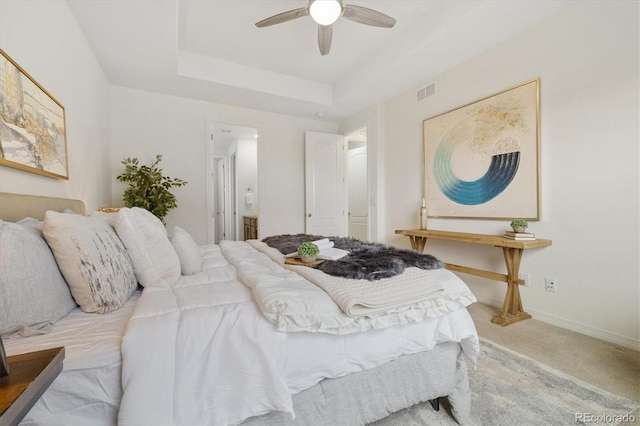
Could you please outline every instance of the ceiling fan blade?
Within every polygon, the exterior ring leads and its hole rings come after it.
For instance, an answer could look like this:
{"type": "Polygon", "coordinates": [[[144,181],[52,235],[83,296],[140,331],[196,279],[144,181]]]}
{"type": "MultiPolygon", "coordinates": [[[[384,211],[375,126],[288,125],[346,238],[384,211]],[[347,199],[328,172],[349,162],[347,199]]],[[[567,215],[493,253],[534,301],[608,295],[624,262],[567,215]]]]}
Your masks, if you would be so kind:
{"type": "Polygon", "coordinates": [[[360,6],[348,4],[344,6],[343,17],[356,22],[367,25],[379,27],[391,28],[395,25],[396,21],[395,19],[385,14],[372,9],[360,6]]]}
{"type": "Polygon", "coordinates": [[[305,16],[309,15],[307,8],[300,8],[281,13],[264,19],[254,24],[256,27],[261,28],[273,25],[282,23],[305,16]]]}
{"type": "Polygon", "coordinates": [[[326,55],[330,52],[332,41],[332,25],[324,26],[322,25],[318,25],[318,42],[321,55],[326,55]]]}

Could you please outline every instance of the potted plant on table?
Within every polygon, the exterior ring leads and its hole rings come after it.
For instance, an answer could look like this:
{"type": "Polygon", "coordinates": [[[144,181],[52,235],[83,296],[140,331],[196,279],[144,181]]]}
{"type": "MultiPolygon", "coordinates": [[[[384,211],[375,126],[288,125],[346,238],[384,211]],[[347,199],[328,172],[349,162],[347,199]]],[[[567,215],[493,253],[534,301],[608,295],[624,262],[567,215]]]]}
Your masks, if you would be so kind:
{"type": "Polygon", "coordinates": [[[158,165],[162,159],[162,155],[158,154],[155,161],[149,166],[145,165],[139,165],[138,158],[126,158],[120,162],[125,165],[125,171],[116,178],[119,182],[125,182],[129,183],[129,187],[123,194],[123,202],[126,207],[138,207],[146,209],[157,217],[164,223],[164,219],[170,209],[177,208],[177,203],[175,195],[170,192],[171,187],[180,187],[189,183],[181,179],[164,176],[163,171],[158,165]]]}
{"type": "Polygon", "coordinates": [[[510,224],[514,232],[525,232],[528,226],[528,222],[526,220],[522,219],[513,219],[510,224]]]}
{"type": "Polygon", "coordinates": [[[312,262],[316,260],[316,256],[318,255],[320,251],[317,245],[311,242],[304,242],[298,247],[297,252],[303,262],[308,263],[312,262]]]}

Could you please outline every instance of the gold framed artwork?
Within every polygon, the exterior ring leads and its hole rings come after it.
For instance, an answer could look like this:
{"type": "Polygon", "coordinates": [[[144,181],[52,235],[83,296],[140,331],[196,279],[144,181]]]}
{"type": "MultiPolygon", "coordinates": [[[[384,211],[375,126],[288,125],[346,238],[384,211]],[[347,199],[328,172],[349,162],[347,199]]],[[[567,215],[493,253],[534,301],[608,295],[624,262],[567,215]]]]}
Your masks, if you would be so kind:
{"type": "Polygon", "coordinates": [[[530,220],[540,220],[539,146],[540,108],[540,82],[537,78],[515,87],[474,102],[423,121],[424,165],[424,195],[427,202],[428,216],[435,217],[501,219],[524,218],[530,220]]]}
{"type": "Polygon", "coordinates": [[[59,102],[3,51],[0,49],[0,165],[3,165],[59,179],[68,179],[68,165],[65,114],[64,106],[59,102]]]}

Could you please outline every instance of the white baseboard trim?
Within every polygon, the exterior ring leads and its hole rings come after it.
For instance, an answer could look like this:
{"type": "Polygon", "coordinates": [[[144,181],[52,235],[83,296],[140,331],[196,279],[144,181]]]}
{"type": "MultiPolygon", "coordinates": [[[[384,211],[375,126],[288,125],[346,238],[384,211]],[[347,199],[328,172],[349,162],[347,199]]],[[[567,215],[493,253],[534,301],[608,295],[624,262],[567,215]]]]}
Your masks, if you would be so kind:
{"type": "MultiPolygon", "coordinates": [[[[555,326],[573,331],[592,337],[625,347],[633,350],[640,351],[640,341],[627,338],[619,335],[571,321],[541,312],[526,308],[526,312],[532,315],[534,319],[551,324],[555,326]]],[[[482,303],[497,307],[502,309],[503,301],[491,299],[476,295],[477,300],[482,303]]]]}

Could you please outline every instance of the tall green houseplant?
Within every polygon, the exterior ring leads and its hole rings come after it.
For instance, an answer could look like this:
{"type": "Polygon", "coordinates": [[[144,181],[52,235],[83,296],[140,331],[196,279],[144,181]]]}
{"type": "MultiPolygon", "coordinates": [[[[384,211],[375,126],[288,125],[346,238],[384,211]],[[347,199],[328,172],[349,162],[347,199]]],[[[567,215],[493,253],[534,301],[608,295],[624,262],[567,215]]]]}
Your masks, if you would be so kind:
{"type": "Polygon", "coordinates": [[[162,159],[162,155],[158,154],[155,161],[150,165],[140,165],[137,158],[126,158],[120,162],[125,166],[124,172],[117,177],[117,181],[129,183],[129,188],[124,191],[123,196],[123,202],[126,207],[138,207],[143,208],[149,211],[157,217],[164,223],[164,219],[169,210],[177,207],[176,197],[169,191],[173,187],[180,187],[189,183],[181,179],[164,176],[163,171],[158,165],[162,159]]]}

